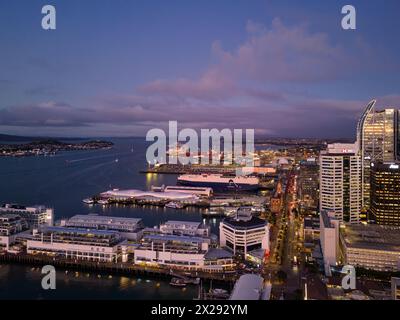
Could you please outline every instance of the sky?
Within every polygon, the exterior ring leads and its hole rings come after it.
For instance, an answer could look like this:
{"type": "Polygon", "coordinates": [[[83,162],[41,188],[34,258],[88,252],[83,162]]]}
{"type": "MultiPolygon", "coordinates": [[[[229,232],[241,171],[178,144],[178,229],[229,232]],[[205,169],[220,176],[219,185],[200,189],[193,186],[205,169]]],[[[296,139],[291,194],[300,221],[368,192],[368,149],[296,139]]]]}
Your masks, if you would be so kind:
{"type": "Polygon", "coordinates": [[[375,97],[379,108],[400,106],[400,18],[400,2],[396,0],[343,1],[297,0],[170,0],[166,1],[144,0],[0,0],[0,133],[25,135],[70,136],[144,136],[151,128],[166,128],[170,120],[178,121],[179,128],[255,129],[257,136],[332,138],[355,138],[355,125],[366,104],[375,97]],[[56,30],[43,30],[41,8],[48,3],[56,7],[56,30]],[[346,3],[356,7],[356,30],[343,30],[341,9],[346,3]]]}

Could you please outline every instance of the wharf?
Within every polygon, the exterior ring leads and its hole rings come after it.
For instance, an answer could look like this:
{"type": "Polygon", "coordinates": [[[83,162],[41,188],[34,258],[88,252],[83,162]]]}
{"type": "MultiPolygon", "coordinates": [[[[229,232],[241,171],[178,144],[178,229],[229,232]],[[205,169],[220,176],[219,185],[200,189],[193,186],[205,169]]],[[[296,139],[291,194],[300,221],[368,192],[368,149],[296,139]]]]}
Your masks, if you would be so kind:
{"type": "Polygon", "coordinates": [[[165,164],[157,167],[150,167],[146,169],[140,171],[140,173],[166,174],[202,174],[206,173],[211,174],[235,174],[236,170],[238,166],[229,165],[231,166],[222,165],[186,165],[186,166],[178,164],[175,165],[171,164],[165,164]]]}
{"type": "Polygon", "coordinates": [[[236,272],[228,273],[214,273],[194,271],[190,272],[167,268],[156,268],[134,265],[131,263],[124,263],[120,262],[114,263],[103,263],[80,260],[70,260],[70,259],[50,257],[42,255],[29,255],[24,253],[20,254],[7,254],[0,254],[0,263],[14,263],[23,264],[31,266],[38,266],[51,265],[66,270],[72,270],[85,272],[92,271],[98,272],[102,274],[109,274],[135,276],[147,276],[152,278],[171,279],[171,269],[175,275],[182,272],[182,276],[189,278],[199,278],[203,280],[211,280],[217,283],[232,283],[236,281],[237,277],[236,272]]]}

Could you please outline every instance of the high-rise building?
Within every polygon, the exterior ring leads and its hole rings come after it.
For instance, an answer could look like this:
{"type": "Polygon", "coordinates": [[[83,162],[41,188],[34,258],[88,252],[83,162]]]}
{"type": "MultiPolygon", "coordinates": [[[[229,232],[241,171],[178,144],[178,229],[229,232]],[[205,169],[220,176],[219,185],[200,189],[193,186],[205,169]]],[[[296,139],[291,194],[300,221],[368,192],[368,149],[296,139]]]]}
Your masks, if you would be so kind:
{"type": "Polygon", "coordinates": [[[370,166],[372,162],[392,162],[396,160],[397,156],[399,139],[397,138],[398,132],[398,111],[392,108],[387,108],[383,110],[375,110],[376,100],[372,100],[367,106],[358,123],[357,130],[357,141],[361,158],[362,158],[362,177],[363,199],[363,208],[369,208],[370,204],[370,166]]]}
{"type": "Polygon", "coordinates": [[[251,216],[251,214],[239,215],[239,214],[234,217],[226,218],[220,222],[219,230],[220,242],[220,247],[226,247],[231,250],[235,254],[242,253],[245,257],[251,251],[259,249],[264,249],[268,254],[269,250],[269,229],[268,222],[259,218],[251,216]]]}
{"type": "Polygon", "coordinates": [[[378,224],[387,225],[400,226],[400,166],[396,163],[371,163],[371,184],[370,197],[371,201],[370,206],[370,218],[378,224]]]}
{"type": "Polygon", "coordinates": [[[318,163],[313,159],[312,161],[311,159],[300,163],[300,172],[298,176],[298,188],[299,198],[301,202],[301,207],[307,209],[316,210],[318,205],[318,201],[319,195],[318,196],[319,176],[319,170],[318,163]]]}
{"type": "Polygon", "coordinates": [[[338,220],[357,224],[360,220],[360,216],[362,201],[361,176],[361,159],[358,153],[357,144],[342,144],[336,143],[334,144],[329,144],[327,149],[320,154],[320,211],[324,210],[328,212],[333,212],[338,220]]]}

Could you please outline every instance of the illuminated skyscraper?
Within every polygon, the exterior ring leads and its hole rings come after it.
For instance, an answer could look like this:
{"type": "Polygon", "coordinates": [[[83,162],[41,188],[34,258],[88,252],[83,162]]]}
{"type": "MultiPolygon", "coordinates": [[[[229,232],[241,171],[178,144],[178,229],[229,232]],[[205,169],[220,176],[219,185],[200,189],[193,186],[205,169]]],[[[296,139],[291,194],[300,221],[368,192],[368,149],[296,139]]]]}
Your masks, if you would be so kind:
{"type": "Polygon", "coordinates": [[[372,100],[367,106],[363,114],[358,123],[357,132],[357,140],[359,147],[359,151],[362,161],[362,176],[363,198],[363,208],[369,208],[370,204],[370,168],[371,162],[392,162],[396,160],[397,156],[397,145],[398,141],[397,137],[398,131],[398,111],[392,108],[388,108],[380,111],[375,110],[376,100],[372,100]]]}
{"type": "Polygon", "coordinates": [[[399,164],[393,163],[371,163],[371,188],[370,192],[371,196],[370,213],[370,218],[374,220],[378,224],[400,226],[400,169],[399,164]]]}
{"type": "Polygon", "coordinates": [[[327,150],[321,152],[320,157],[320,208],[321,212],[324,210],[329,213],[333,213],[338,220],[357,224],[360,220],[360,214],[362,206],[361,169],[361,158],[358,153],[357,144],[329,144],[327,150]]]}

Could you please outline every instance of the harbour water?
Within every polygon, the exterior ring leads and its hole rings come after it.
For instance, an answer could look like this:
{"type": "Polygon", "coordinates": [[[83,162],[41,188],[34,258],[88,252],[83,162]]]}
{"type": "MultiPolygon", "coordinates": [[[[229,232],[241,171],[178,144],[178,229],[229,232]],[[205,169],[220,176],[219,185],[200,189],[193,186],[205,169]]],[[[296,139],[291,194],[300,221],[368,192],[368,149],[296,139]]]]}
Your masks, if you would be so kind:
{"type": "Polygon", "coordinates": [[[12,264],[0,264],[0,299],[22,299],[26,300],[35,299],[97,299],[138,300],[155,299],[159,300],[166,299],[193,299],[198,294],[196,286],[190,285],[184,288],[179,288],[171,287],[168,282],[157,279],[142,278],[91,273],[77,273],[74,271],[57,270],[56,279],[56,290],[43,290],[41,286],[42,277],[41,268],[35,268],[12,264]]]}
{"type": "MultiPolygon", "coordinates": [[[[130,139],[107,139],[115,143],[113,148],[106,150],[64,152],[51,156],[43,156],[19,158],[0,157],[0,203],[17,203],[25,205],[43,204],[54,208],[56,220],[65,217],[70,217],[76,214],[96,213],[106,215],[142,218],[146,226],[153,226],[170,219],[177,220],[202,221],[201,213],[195,208],[180,210],[156,207],[132,207],[88,205],[83,203],[82,199],[112,188],[148,189],[153,185],[176,185],[176,175],[139,174],[139,171],[146,166],[145,152],[148,144],[143,137],[130,139]]],[[[41,277],[40,270],[11,264],[13,265],[0,265],[0,299],[14,298],[31,299],[43,299],[47,298],[64,299],[72,298],[79,299],[191,299],[197,295],[197,289],[193,286],[189,286],[184,290],[170,287],[167,281],[155,279],[138,279],[134,277],[126,277],[114,276],[110,278],[104,276],[100,278],[96,275],[77,275],[73,272],[66,274],[64,270],[57,271],[57,289],[52,292],[42,290],[40,285],[41,277]]],[[[218,219],[208,220],[213,231],[217,231],[218,219]]]]}

